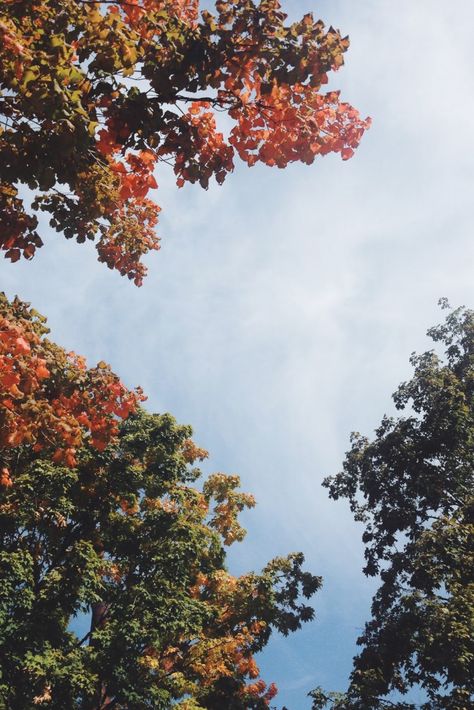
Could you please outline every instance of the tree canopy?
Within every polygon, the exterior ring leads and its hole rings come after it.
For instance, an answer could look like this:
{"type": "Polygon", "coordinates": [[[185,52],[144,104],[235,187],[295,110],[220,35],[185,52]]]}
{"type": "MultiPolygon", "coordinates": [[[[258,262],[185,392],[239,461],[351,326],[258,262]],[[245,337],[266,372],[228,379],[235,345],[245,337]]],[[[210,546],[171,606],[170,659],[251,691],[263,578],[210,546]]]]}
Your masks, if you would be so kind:
{"type": "Polygon", "coordinates": [[[12,305],[2,297],[2,363],[12,363],[12,377],[2,385],[11,404],[5,408],[6,416],[24,416],[20,430],[14,420],[1,423],[7,434],[0,442],[2,473],[0,489],[0,707],[22,710],[44,705],[52,709],[109,710],[181,707],[185,710],[264,710],[276,693],[276,686],[261,679],[254,655],[266,645],[273,629],[288,635],[315,615],[305,601],[320,587],[321,579],[302,570],[303,556],[299,553],[270,561],[261,572],[234,577],[225,568],[225,547],[245,537],[237,515],[256,501],[239,490],[239,477],[215,473],[198,485],[201,472],[193,464],[208,455],[191,441],[191,427],[178,425],[171,415],[148,414],[138,406],[138,401],[103,364],[89,371],[83,362],[45,339],[44,319],[16,299],[12,305]],[[74,618],[79,614],[88,615],[90,627],[81,639],[75,631],[74,618]],[[97,412],[102,423],[96,431],[97,412]],[[35,380],[28,386],[30,372],[35,380]]]}
{"type": "Polygon", "coordinates": [[[250,166],[258,162],[282,168],[294,160],[310,164],[316,156],[336,152],[349,159],[369,124],[350,104],[341,101],[337,91],[322,92],[329,73],[341,67],[349,39],[309,15],[289,24],[278,0],[217,0],[214,12],[199,9],[199,0],[138,0],[94,2],[90,0],[16,0],[0,3],[0,208],[2,215],[0,246],[9,260],[30,259],[42,244],[35,210],[48,212],[51,226],[67,238],[95,240],[100,260],[140,284],[145,273],[142,256],[160,245],[155,229],[160,208],[146,195],[157,186],[154,170],[158,161],[172,165],[179,187],[187,181],[206,188],[213,175],[219,184],[233,168],[236,154],[250,166]]]}
{"type": "Polygon", "coordinates": [[[144,398],[140,388],[130,392],[103,361],[94,368],[88,368],[85,359],[54,344],[45,337],[49,331],[44,317],[16,297],[11,304],[4,294],[0,293],[0,463],[2,467],[2,480],[8,483],[10,461],[15,459],[17,446],[28,445],[37,453],[44,452],[55,461],[74,465],[77,448],[85,441],[102,451],[117,433],[119,419],[127,417],[144,398]]]}
{"type": "Polygon", "coordinates": [[[469,710],[474,699],[474,312],[463,308],[450,312],[443,324],[428,331],[434,342],[445,347],[444,359],[434,350],[412,356],[414,378],[400,386],[394,395],[395,406],[407,414],[398,418],[384,417],[373,441],[355,433],[341,473],[325,481],[331,497],[348,499],[356,519],[363,523],[367,576],[380,575],[381,585],[373,600],[372,616],[359,640],[362,650],[355,660],[348,695],[331,696],[315,690],[315,709],[330,703],[337,709],[369,710],[388,707],[409,710],[416,706],[409,702],[395,702],[389,695],[393,690],[404,695],[413,687],[420,687],[428,697],[423,710],[469,710]]]}

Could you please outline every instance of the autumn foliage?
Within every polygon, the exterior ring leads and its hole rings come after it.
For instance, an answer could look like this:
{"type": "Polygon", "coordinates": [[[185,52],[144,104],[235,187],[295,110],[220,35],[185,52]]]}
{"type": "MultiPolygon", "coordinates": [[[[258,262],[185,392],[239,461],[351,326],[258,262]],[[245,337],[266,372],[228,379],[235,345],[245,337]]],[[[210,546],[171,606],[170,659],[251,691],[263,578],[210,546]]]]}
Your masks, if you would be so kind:
{"type": "Polygon", "coordinates": [[[35,453],[46,452],[55,462],[76,465],[76,449],[86,442],[102,451],[117,434],[119,420],[126,418],[143,398],[142,391],[130,392],[103,362],[94,368],[87,368],[84,358],[60,348],[45,338],[48,331],[43,317],[17,298],[11,303],[0,293],[0,447],[1,485],[11,485],[10,463],[18,447],[30,447],[35,453]]]}
{"type": "Polygon", "coordinates": [[[172,165],[178,186],[197,182],[206,189],[212,176],[221,184],[233,168],[236,155],[250,166],[258,162],[283,168],[295,160],[311,164],[317,156],[335,152],[349,159],[369,124],[334,91],[323,92],[329,73],[341,67],[349,39],[307,14],[300,21],[289,23],[277,0],[217,0],[214,13],[200,9],[198,0],[151,0],[97,3],[80,0],[16,0],[0,3],[0,198],[2,217],[1,247],[8,259],[31,258],[42,243],[34,210],[49,212],[51,227],[78,241],[95,240],[100,260],[140,284],[145,272],[141,257],[160,246],[156,230],[159,208],[149,197],[149,191],[158,188],[155,175],[158,162],[172,165]]]}
{"type": "Polygon", "coordinates": [[[225,568],[225,547],[243,539],[245,533],[238,520],[239,512],[255,504],[253,497],[240,491],[238,477],[215,473],[196,486],[201,473],[193,465],[208,454],[191,441],[191,428],[177,425],[170,415],[151,415],[136,406],[143,395],[127,391],[105,365],[89,370],[82,359],[45,340],[44,319],[19,301],[1,299],[2,374],[2,416],[0,506],[0,706],[22,709],[43,705],[53,709],[159,708],[265,710],[276,693],[276,686],[261,679],[254,655],[266,645],[273,629],[288,635],[314,616],[312,608],[303,603],[320,587],[320,579],[302,570],[303,557],[300,553],[270,561],[262,572],[233,576],[225,568]],[[80,611],[88,621],[87,632],[78,636],[69,624],[80,611]]]}

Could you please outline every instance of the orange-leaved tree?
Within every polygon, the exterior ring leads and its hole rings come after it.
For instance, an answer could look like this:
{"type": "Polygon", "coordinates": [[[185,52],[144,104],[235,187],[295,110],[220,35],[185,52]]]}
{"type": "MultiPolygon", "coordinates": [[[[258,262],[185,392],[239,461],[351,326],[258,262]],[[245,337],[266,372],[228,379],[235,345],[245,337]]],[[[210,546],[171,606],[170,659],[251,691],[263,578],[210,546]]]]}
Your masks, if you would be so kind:
{"type": "Polygon", "coordinates": [[[155,229],[160,208],[148,198],[148,190],[156,188],[155,167],[158,161],[172,164],[179,187],[187,181],[207,187],[212,175],[220,184],[234,167],[235,154],[250,166],[258,161],[282,168],[294,160],[310,164],[316,156],[336,152],[349,159],[369,124],[352,106],[341,101],[337,91],[323,92],[328,73],[341,67],[349,39],[307,14],[299,21],[288,23],[278,0],[217,0],[214,13],[199,7],[199,0],[104,0],[5,0],[0,5],[0,203],[2,227],[0,246],[11,261],[32,257],[42,243],[34,210],[49,212],[51,226],[68,238],[97,240],[98,259],[140,284],[146,271],[141,256],[160,246],[155,229]],[[227,114],[226,131],[220,131],[216,117],[221,111],[227,114]]]}
{"type": "Polygon", "coordinates": [[[266,645],[273,630],[288,634],[313,617],[313,610],[304,602],[320,587],[320,579],[303,570],[301,553],[271,560],[261,572],[234,577],[225,569],[225,547],[245,537],[237,515],[255,502],[252,497],[239,491],[239,478],[218,473],[209,476],[202,486],[195,484],[201,473],[193,464],[208,455],[191,441],[191,428],[178,425],[170,415],[148,414],[136,405],[142,395],[129,393],[106,367],[87,371],[82,360],[44,339],[44,321],[23,303],[0,298],[2,361],[1,397],[10,401],[2,410],[0,456],[4,466],[0,486],[0,707],[22,710],[44,705],[52,710],[134,710],[179,708],[190,710],[265,710],[276,693],[276,687],[261,679],[254,655],[266,645]],[[88,627],[80,634],[76,620],[80,613],[88,627]]]}
{"type": "Polygon", "coordinates": [[[2,485],[11,485],[10,467],[17,455],[19,447],[27,447],[39,455],[42,451],[55,462],[75,466],[77,449],[87,441],[97,450],[102,450],[117,436],[119,420],[127,417],[144,397],[139,387],[135,392],[130,392],[104,362],[93,368],[87,368],[84,358],[63,349],[44,337],[49,331],[42,316],[18,299],[10,303],[4,294],[0,294],[0,461],[2,485]]]}

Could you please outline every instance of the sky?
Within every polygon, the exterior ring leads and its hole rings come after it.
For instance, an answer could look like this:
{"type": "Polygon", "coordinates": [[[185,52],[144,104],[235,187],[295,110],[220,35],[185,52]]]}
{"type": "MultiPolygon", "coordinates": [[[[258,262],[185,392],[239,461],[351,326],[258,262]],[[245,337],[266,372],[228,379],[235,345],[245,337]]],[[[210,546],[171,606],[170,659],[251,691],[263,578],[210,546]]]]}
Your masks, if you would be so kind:
{"type": "Polygon", "coordinates": [[[0,286],[10,296],[17,294],[47,316],[55,342],[87,356],[90,365],[105,359],[129,386],[141,384],[148,395],[148,409],[171,412],[180,422],[193,424],[195,440],[211,452],[206,470],[240,474],[243,488],[255,494],[259,505],[243,517],[249,534],[243,544],[230,550],[230,570],[237,573],[260,568],[272,557],[300,549],[305,553],[308,569],[324,577],[324,587],[314,598],[317,619],[289,639],[275,636],[259,660],[264,678],[279,685],[278,705],[294,710],[310,710],[307,692],[318,685],[335,690],[345,690],[356,639],[368,617],[375,583],[362,576],[363,552],[360,528],[352,520],[346,503],[329,501],[321,479],[339,471],[353,430],[371,435],[385,413],[395,413],[390,395],[410,375],[409,354],[431,348],[425,331],[443,318],[436,301],[445,295],[453,305],[474,306],[472,225],[474,177],[472,118],[474,112],[472,31],[474,14],[473,0],[325,0],[285,0],[294,17],[310,10],[352,38],[345,65],[330,84],[374,123],[350,162],[329,155],[310,166],[294,165],[282,170],[239,165],[222,187],[177,189],[167,168],[157,174],[162,250],[148,259],[149,275],[140,289],[96,261],[93,246],[70,243],[45,228],[46,243],[31,263],[0,262],[0,286]]]}

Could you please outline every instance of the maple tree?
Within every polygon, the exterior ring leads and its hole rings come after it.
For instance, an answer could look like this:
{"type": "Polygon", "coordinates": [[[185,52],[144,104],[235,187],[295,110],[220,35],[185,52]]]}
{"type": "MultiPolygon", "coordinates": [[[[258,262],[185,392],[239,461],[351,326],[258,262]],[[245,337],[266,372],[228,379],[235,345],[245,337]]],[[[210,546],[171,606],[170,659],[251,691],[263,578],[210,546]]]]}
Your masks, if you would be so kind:
{"type": "Polygon", "coordinates": [[[208,455],[191,441],[191,427],[179,426],[170,415],[148,414],[137,405],[144,395],[128,391],[103,363],[88,371],[83,360],[45,339],[45,319],[17,299],[11,303],[0,297],[1,393],[3,400],[0,451],[3,466],[0,493],[0,707],[22,710],[39,706],[90,710],[155,708],[264,710],[276,693],[276,686],[261,679],[254,655],[266,645],[273,630],[288,634],[313,617],[313,609],[303,602],[319,588],[321,579],[303,570],[301,553],[273,560],[259,574],[231,575],[225,568],[225,547],[245,537],[237,515],[255,500],[239,490],[239,477],[213,473],[199,486],[200,471],[193,465],[208,455]],[[74,631],[74,617],[89,614],[90,626],[82,638],[74,631]]]}
{"type": "Polygon", "coordinates": [[[42,316],[17,298],[11,304],[4,294],[0,293],[0,455],[1,481],[3,485],[10,485],[10,462],[15,458],[17,447],[29,445],[37,453],[44,451],[55,461],[75,465],[76,450],[86,441],[99,450],[104,449],[117,433],[119,419],[127,417],[144,397],[139,387],[135,392],[130,392],[104,362],[93,368],[87,368],[84,358],[60,348],[45,337],[49,331],[42,316]]]}
{"type": "Polygon", "coordinates": [[[325,481],[332,498],[348,498],[356,519],[363,523],[367,576],[380,575],[381,585],[373,599],[372,616],[358,642],[363,648],[355,660],[348,694],[326,694],[319,689],[313,692],[314,710],[329,706],[336,710],[372,710],[386,708],[401,710],[469,710],[474,701],[474,311],[461,308],[449,313],[444,323],[428,331],[431,338],[445,348],[444,360],[433,350],[411,357],[415,375],[410,381],[402,384],[394,395],[395,406],[407,414],[397,419],[384,417],[373,441],[355,433],[341,473],[325,481]],[[405,695],[412,687],[421,687],[428,698],[421,705],[393,698],[392,691],[405,695]]]}
{"type": "Polygon", "coordinates": [[[199,7],[199,0],[136,0],[95,2],[91,0],[3,0],[0,4],[0,197],[2,220],[0,246],[10,260],[31,259],[42,243],[34,210],[49,212],[51,227],[78,241],[97,240],[98,259],[140,284],[146,271],[141,257],[160,246],[155,229],[160,209],[147,195],[156,186],[155,167],[159,161],[172,164],[179,185],[198,182],[206,189],[213,175],[219,184],[233,168],[236,155],[250,166],[258,162],[283,168],[293,160],[311,164],[317,156],[337,151],[345,160],[351,157],[369,123],[334,90],[323,92],[329,73],[341,67],[349,39],[307,14],[299,21],[288,23],[278,0],[217,0],[214,13],[199,7]],[[227,114],[227,132],[220,129],[219,111],[227,114]]]}

